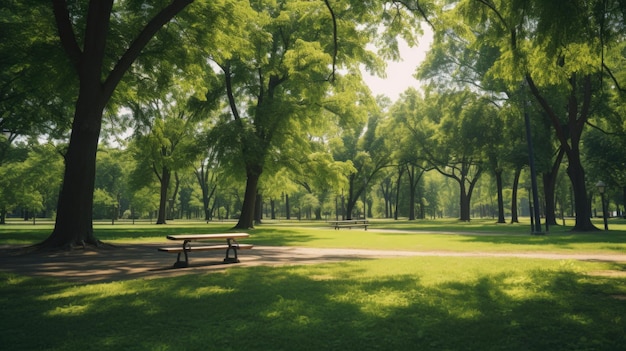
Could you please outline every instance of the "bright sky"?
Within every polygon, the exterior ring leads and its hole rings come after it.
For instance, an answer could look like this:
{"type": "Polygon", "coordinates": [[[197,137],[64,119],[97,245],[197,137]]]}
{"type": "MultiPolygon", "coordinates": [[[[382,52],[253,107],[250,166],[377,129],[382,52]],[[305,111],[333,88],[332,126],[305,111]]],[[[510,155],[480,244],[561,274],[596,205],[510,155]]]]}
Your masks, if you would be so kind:
{"type": "Polygon", "coordinates": [[[374,96],[381,94],[389,97],[392,101],[396,101],[401,93],[410,87],[419,87],[419,83],[413,76],[417,67],[425,58],[426,53],[429,49],[433,39],[432,34],[429,28],[425,28],[425,34],[420,38],[418,47],[410,48],[404,41],[400,40],[399,45],[400,55],[403,61],[395,62],[388,62],[386,72],[388,77],[384,79],[369,75],[366,71],[363,73],[364,79],[370,88],[374,96]]]}

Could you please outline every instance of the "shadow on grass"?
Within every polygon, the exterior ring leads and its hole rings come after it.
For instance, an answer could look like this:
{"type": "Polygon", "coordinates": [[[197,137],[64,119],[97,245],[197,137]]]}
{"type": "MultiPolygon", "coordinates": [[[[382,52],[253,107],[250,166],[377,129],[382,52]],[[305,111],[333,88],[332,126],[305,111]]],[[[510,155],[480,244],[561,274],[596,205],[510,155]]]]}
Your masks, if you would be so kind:
{"type": "Polygon", "coordinates": [[[569,271],[532,270],[526,274],[502,270],[498,274],[479,275],[473,278],[449,277],[438,283],[424,282],[420,274],[368,276],[368,268],[357,264],[343,263],[310,267],[260,267],[231,270],[217,274],[191,275],[165,279],[143,280],[81,286],[77,287],[51,280],[4,276],[0,288],[2,302],[6,307],[0,313],[3,343],[15,349],[91,350],[381,350],[619,350],[626,340],[625,303],[610,296],[622,281],[588,277],[569,271]]]}
{"type": "Polygon", "coordinates": [[[531,245],[544,245],[548,244],[563,248],[575,244],[603,244],[602,248],[617,250],[622,250],[625,248],[619,245],[611,246],[611,244],[626,244],[626,233],[620,232],[615,233],[597,232],[592,233],[550,233],[546,235],[526,236],[502,235],[468,235],[464,236],[464,240],[470,242],[476,242],[496,244],[531,245]]]}
{"type": "MultiPolygon", "coordinates": [[[[233,223],[207,225],[192,225],[188,226],[180,225],[132,225],[104,226],[95,228],[94,233],[97,238],[104,242],[118,240],[144,240],[156,242],[167,241],[166,236],[176,234],[203,234],[233,232],[241,232],[242,230],[233,229],[233,223]]],[[[246,230],[252,236],[245,241],[258,245],[271,245],[275,246],[290,245],[306,242],[313,237],[298,230],[291,230],[287,227],[283,228],[273,226],[269,227],[257,226],[258,229],[246,230]]],[[[31,245],[46,239],[52,232],[52,228],[39,228],[33,227],[14,229],[16,228],[5,229],[0,226],[0,245],[4,244],[31,245]]]]}

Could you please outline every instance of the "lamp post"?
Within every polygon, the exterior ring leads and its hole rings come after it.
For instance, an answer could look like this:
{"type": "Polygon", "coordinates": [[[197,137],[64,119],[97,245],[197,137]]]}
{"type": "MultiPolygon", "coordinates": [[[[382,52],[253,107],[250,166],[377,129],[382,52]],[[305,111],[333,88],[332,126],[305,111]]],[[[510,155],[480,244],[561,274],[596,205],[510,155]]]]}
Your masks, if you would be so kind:
{"type": "Polygon", "coordinates": [[[608,232],[608,226],[607,217],[606,210],[607,212],[604,195],[606,189],[606,185],[604,182],[600,181],[596,184],[597,189],[601,196],[602,210],[603,214],[604,230],[608,232]]]}
{"type": "MultiPolygon", "coordinates": [[[[534,150],[532,140],[530,118],[527,109],[527,103],[525,94],[523,94],[523,110],[525,125],[529,159],[529,164],[531,181],[533,204],[533,211],[531,211],[531,234],[542,235],[542,229],[540,219],[540,213],[538,195],[538,189],[536,175],[536,171],[534,159],[534,150]],[[534,215],[534,222],[532,219],[534,215]]],[[[521,88],[525,91],[527,84],[523,84],[521,88]]]]}

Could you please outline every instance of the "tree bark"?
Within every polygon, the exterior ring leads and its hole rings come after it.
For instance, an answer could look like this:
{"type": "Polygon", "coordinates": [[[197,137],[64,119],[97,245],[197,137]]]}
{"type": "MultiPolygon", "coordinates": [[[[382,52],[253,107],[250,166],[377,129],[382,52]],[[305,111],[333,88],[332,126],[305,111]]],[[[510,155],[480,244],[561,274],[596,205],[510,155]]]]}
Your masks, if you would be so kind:
{"type": "Polygon", "coordinates": [[[263,217],[262,204],[263,204],[262,195],[257,192],[256,198],[255,201],[255,208],[254,225],[258,225],[262,224],[262,215],[263,217]]]}
{"type": "MultiPolygon", "coordinates": [[[[89,245],[100,245],[99,241],[94,237],[92,222],[93,195],[95,183],[96,159],[102,117],[105,101],[99,80],[93,79],[82,79],[68,149],[64,156],[65,170],[62,186],[57,205],[57,217],[54,229],[49,238],[41,244],[45,247],[69,247],[89,245]]],[[[91,72],[90,74],[84,73],[85,77],[95,74],[91,72]]],[[[84,71],[90,71],[86,67],[84,71]]]]}
{"type": "Polygon", "coordinates": [[[167,197],[169,184],[170,182],[171,174],[170,170],[166,167],[162,167],[161,174],[159,178],[160,180],[160,199],[158,215],[157,219],[156,224],[166,224],[166,211],[168,198],[167,197]]]}
{"type": "Polygon", "coordinates": [[[460,215],[459,219],[462,221],[467,221],[468,223],[471,219],[470,212],[470,199],[472,199],[468,195],[466,191],[466,187],[463,180],[462,182],[459,182],[460,186],[460,215]]]}
{"type": "Polygon", "coordinates": [[[404,171],[404,167],[400,167],[399,170],[398,177],[396,183],[396,192],[394,208],[394,212],[393,217],[394,215],[394,220],[398,220],[398,214],[400,195],[401,181],[404,171]]]}
{"type": "Polygon", "coordinates": [[[255,167],[249,166],[247,168],[247,176],[246,187],[240,218],[234,228],[241,229],[249,229],[254,228],[254,225],[256,202],[258,181],[262,172],[262,166],[255,167]]]}

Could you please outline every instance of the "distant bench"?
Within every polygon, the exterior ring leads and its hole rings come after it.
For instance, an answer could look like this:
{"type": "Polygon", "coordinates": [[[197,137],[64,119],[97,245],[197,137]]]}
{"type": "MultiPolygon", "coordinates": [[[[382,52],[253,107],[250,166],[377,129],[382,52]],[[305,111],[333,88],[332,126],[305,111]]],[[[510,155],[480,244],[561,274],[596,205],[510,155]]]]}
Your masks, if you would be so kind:
{"type": "Polygon", "coordinates": [[[329,224],[336,230],[342,228],[363,227],[366,231],[369,224],[368,220],[339,220],[335,221],[329,221],[329,224]]]}
{"type": "Polygon", "coordinates": [[[176,263],[174,264],[174,268],[187,267],[189,262],[188,253],[194,251],[227,250],[223,263],[236,263],[240,262],[238,258],[238,250],[247,249],[252,249],[253,245],[249,244],[239,244],[236,239],[246,238],[250,235],[246,233],[223,233],[219,234],[194,234],[168,235],[166,239],[177,241],[183,241],[182,246],[172,247],[168,247],[158,248],[159,251],[178,254],[176,263]],[[190,242],[197,241],[215,241],[218,240],[225,240],[226,244],[216,244],[196,246],[192,246],[190,242]],[[184,261],[181,260],[181,254],[184,254],[184,261]]]}

